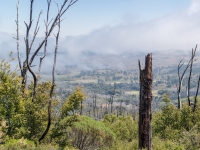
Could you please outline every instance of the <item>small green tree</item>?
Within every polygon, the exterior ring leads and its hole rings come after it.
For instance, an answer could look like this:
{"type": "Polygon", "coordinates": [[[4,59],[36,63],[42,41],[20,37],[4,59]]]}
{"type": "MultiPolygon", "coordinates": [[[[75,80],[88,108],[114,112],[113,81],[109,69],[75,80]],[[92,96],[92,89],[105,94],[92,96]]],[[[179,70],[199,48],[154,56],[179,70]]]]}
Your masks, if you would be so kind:
{"type": "Polygon", "coordinates": [[[161,110],[161,111],[156,113],[153,117],[152,128],[154,135],[158,136],[163,139],[167,139],[174,140],[179,139],[181,136],[182,131],[182,127],[180,123],[181,123],[181,112],[178,108],[171,104],[164,106],[161,110]]]}
{"type": "Polygon", "coordinates": [[[158,112],[153,116],[153,131],[154,135],[166,140],[172,140],[177,141],[181,139],[186,132],[190,132],[191,128],[192,130],[196,124],[199,124],[200,120],[200,115],[199,117],[200,110],[198,106],[194,113],[192,110],[192,107],[187,105],[183,103],[182,105],[182,109],[179,109],[175,106],[171,104],[165,106],[158,112]]]}
{"type": "Polygon", "coordinates": [[[11,71],[10,64],[4,60],[3,59],[0,63],[0,120],[1,122],[4,121],[6,122],[6,126],[3,127],[4,131],[5,134],[6,132],[6,135],[11,136],[17,132],[17,129],[21,127],[22,126],[21,122],[23,122],[24,101],[21,95],[20,88],[21,90],[21,85],[20,81],[21,81],[20,77],[17,74],[17,70],[11,71]]]}
{"type": "Polygon", "coordinates": [[[185,149],[196,150],[196,149],[200,149],[200,122],[198,123],[194,126],[193,127],[190,131],[187,131],[183,133],[183,140],[182,138],[181,143],[185,145],[185,149]]]}
{"type": "Polygon", "coordinates": [[[169,96],[165,93],[166,94],[163,94],[162,98],[163,102],[168,103],[172,102],[171,101],[169,96]]]}
{"type": "MultiPolygon", "coordinates": [[[[26,98],[24,105],[25,109],[24,116],[25,120],[24,127],[25,128],[21,129],[27,132],[22,135],[26,138],[36,140],[41,136],[41,134],[44,130],[48,121],[48,112],[47,114],[48,108],[47,110],[49,99],[49,91],[51,88],[51,82],[42,82],[40,85],[39,83],[36,89],[37,94],[34,101],[32,101],[32,92],[33,84],[31,84],[28,88],[28,90],[25,90],[24,97],[25,100],[26,98]]],[[[54,109],[58,103],[58,99],[53,99],[52,104],[52,108],[51,110],[53,114],[54,110],[54,109]]],[[[52,118],[52,123],[54,120],[54,118],[52,118]]]]}
{"type": "Polygon", "coordinates": [[[82,101],[86,98],[86,96],[83,91],[82,88],[83,87],[77,87],[75,91],[70,95],[69,96],[64,103],[62,108],[61,111],[61,117],[63,118],[70,115],[74,115],[75,114],[75,110],[76,110],[80,109],[81,105],[80,105],[82,101]]]}
{"type": "Polygon", "coordinates": [[[138,122],[133,120],[131,116],[123,116],[117,117],[114,115],[105,115],[104,119],[103,120],[103,121],[106,125],[107,126],[115,133],[118,140],[127,141],[129,142],[132,141],[132,140],[137,138],[138,134],[138,122]]]}
{"type": "Polygon", "coordinates": [[[54,143],[59,145],[61,147],[65,147],[66,145],[70,145],[70,143],[71,143],[69,139],[68,132],[67,128],[68,128],[74,124],[72,123],[79,121],[80,119],[79,115],[75,113],[75,109],[76,110],[80,109],[81,105],[81,103],[86,97],[86,96],[83,91],[82,87],[77,87],[75,91],[71,94],[69,96],[63,104],[61,110],[60,115],[61,113],[60,118],[58,118],[57,122],[54,127],[51,136],[51,138],[54,138],[54,143]]]}
{"type": "MultiPolygon", "coordinates": [[[[32,100],[32,93],[33,83],[24,91],[23,97],[22,94],[21,82],[22,78],[17,74],[17,70],[11,71],[10,64],[3,59],[0,63],[0,121],[4,123],[1,128],[2,130],[1,132],[9,138],[14,138],[19,139],[23,137],[32,140],[37,140],[41,136],[41,132],[44,130],[48,119],[47,109],[49,96],[49,91],[51,87],[51,82],[44,82],[38,85],[36,89],[37,93],[34,103],[32,100]]],[[[54,107],[57,103],[57,100],[54,100],[52,104],[52,113],[54,107]]]]}

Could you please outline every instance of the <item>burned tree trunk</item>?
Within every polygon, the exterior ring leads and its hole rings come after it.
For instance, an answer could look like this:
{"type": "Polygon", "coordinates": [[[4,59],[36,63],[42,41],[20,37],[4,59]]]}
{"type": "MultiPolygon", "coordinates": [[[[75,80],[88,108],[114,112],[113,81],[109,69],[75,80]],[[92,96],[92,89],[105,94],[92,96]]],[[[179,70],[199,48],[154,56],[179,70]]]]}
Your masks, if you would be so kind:
{"type": "Polygon", "coordinates": [[[114,98],[116,91],[116,84],[114,82],[114,89],[110,99],[111,103],[110,101],[111,105],[111,115],[113,112],[113,106],[114,98]]]}
{"type": "Polygon", "coordinates": [[[145,67],[142,71],[141,68],[140,62],[139,60],[140,78],[140,95],[139,114],[139,149],[148,148],[146,149],[150,150],[152,146],[152,136],[151,125],[152,113],[151,109],[152,105],[152,54],[148,54],[146,57],[145,63],[145,67]]]}
{"type": "Polygon", "coordinates": [[[197,98],[199,90],[200,81],[200,77],[199,75],[198,82],[197,89],[194,102],[193,111],[194,112],[196,108],[197,102],[197,98]]]}

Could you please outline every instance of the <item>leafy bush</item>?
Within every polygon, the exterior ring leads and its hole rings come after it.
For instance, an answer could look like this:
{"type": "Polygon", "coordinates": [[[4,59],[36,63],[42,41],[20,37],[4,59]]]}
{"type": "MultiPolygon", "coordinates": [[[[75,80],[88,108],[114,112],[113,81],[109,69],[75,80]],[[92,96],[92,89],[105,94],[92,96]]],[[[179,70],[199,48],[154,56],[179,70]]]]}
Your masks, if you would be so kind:
{"type": "Polygon", "coordinates": [[[57,122],[52,130],[51,138],[53,139],[52,142],[52,144],[56,145],[60,145],[58,146],[61,147],[71,146],[71,140],[69,138],[68,134],[69,130],[68,132],[68,127],[72,126],[74,122],[78,121],[80,120],[80,116],[76,114],[72,116],[68,116],[62,119],[57,122]]]}
{"type": "Polygon", "coordinates": [[[2,149],[8,149],[8,150],[12,149],[13,150],[18,150],[25,149],[29,150],[27,149],[31,150],[36,148],[36,147],[33,141],[31,141],[26,139],[20,138],[22,139],[11,139],[7,141],[4,147],[4,148],[2,146],[2,149]]]}
{"type": "Polygon", "coordinates": [[[133,120],[131,116],[123,116],[117,117],[114,115],[105,115],[103,122],[116,134],[117,138],[117,139],[125,141],[130,141],[128,142],[132,141],[132,140],[137,138],[138,134],[138,122],[133,120]]]}
{"type": "Polygon", "coordinates": [[[199,117],[200,110],[198,106],[194,112],[192,111],[192,107],[185,104],[183,104],[182,109],[179,109],[173,105],[169,104],[162,108],[160,112],[155,113],[153,117],[153,124],[152,122],[153,134],[156,136],[158,136],[163,139],[173,140],[177,140],[177,141],[183,137],[183,132],[188,131],[190,131],[199,121],[200,123],[200,115],[199,117]]]}
{"type": "MultiPolygon", "coordinates": [[[[46,124],[48,120],[47,108],[48,104],[49,97],[49,93],[51,86],[51,82],[43,82],[37,86],[36,91],[36,96],[34,100],[32,100],[32,93],[33,83],[30,84],[26,90],[21,83],[21,79],[17,73],[17,70],[11,71],[10,64],[4,61],[0,61],[0,123],[5,122],[3,126],[1,123],[0,131],[1,135],[5,135],[9,138],[10,137],[17,139],[19,139],[23,137],[30,140],[35,140],[35,141],[39,138],[46,127],[46,124]]],[[[52,101],[52,108],[57,104],[57,100],[52,101]]],[[[53,108],[52,111],[53,113],[53,108]]]]}
{"type": "Polygon", "coordinates": [[[2,150],[23,150],[21,149],[26,150],[57,150],[61,149],[66,150],[79,150],[75,148],[70,146],[68,147],[63,148],[65,149],[61,148],[57,147],[59,146],[55,146],[48,144],[41,144],[36,146],[34,143],[34,141],[27,140],[27,139],[22,138],[17,140],[15,139],[9,139],[6,143],[5,145],[1,145],[0,148],[2,150]]]}
{"type": "Polygon", "coordinates": [[[80,149],[81,150],[90,150],[97,149],[101,147],[110,146],[114,140],[115,138],[115,134],[108,128],[102,123],[104,122],[96,121],[89,117],[85,116],[81,116],[80,121],[72,123],[74,124],[68,128],[68,135],[72,142],[72,145],[80,149]]]}
{"type": "Polygon", "coordinates": [[[189,131],[187,131],[183,132],[183,137],[181,141],[182,144],[184,144],[186,149],[194,150],[199,149],[200,149],[200,122],[198,123],[189,131]]]}
{"type": "Polygon", "coordinates": [[[21,127],[20,118],[23,118],[22,115],[23,117],[22,113],[24,109],[23,106],[24,101],[22,97],[22,95],[20,91],[21,87],[21,82],[20,84],[21,79],[18,77],[17,72],[16,70],[12,71],[9,69],[11,69],[10,66],[11,65],[3,60],[0,63],[0,122],[5,121],[6,125],[4,126],[2,126],[2,130],[6,135],[10,136],[17,132],[16,129],[21,127]]]}
{"type": "Polygon", "coordinates": [[[163,107],[161,111],[154,114],[152,124],[153,135],[156,136],[157,136],[163,139],[175,140],[181,138],[182,128],[181,123],[180,125],[181,119],[181,111],[174,106],[170,104],[168,105],[163,107]]]}
{"type": "Polygon", "coordinates": [[[61,111],[61,115],[62,115],[61,117],[63,118],[72,114],[72,115],[76,112],[74,111],[78,109],[82,106],[80,105],[82,101],[86,98],[86,96],[83,91],[82,88],[83,87],[77,87],[75,91],[71,94],[69,96],[64,103],[62,108],[61,111]]]}
{"type": "Polygon", "coordinates": [[[178,143],[168,140],[161,140],[160,138],[156,137],[154,137],[152,143],[153,141],[152,148],[154,150],[185,150],[184,145],[182,145],[178,143]]]}

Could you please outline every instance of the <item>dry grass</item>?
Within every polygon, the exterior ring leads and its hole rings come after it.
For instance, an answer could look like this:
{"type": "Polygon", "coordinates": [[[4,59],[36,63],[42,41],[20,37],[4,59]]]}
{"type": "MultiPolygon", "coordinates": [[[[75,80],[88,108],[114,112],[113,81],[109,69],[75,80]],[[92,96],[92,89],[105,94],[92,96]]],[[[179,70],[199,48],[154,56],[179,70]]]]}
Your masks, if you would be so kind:
{"type": "Polygon", "coordinates": [[[95,79],[78,79],[80,80],[71,81],[69,82],[76,83],[97,83],[99,81],[95,79]]]}
{"type": "MultiPolygon", "coordinates": [[[[132,95],[140,96],[139,95],[139,91],[126,91],[125,94],[132,95]]],[[[153,96],[157,96],[158,94],[158,90],[153,90],[152,92],[153,96]]]]}

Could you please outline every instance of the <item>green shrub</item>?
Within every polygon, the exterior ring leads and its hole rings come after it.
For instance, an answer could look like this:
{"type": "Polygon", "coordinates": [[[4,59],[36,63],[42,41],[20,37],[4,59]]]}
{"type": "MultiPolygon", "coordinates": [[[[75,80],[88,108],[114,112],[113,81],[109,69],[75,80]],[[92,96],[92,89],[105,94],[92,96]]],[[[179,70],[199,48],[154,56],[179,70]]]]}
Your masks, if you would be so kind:
{"type": "Polygon", "coordinates": [[[153,140],[152,149],[155,150],[185,150],[184,145],[182,145],[178,143],[168,140],[161,140],[160,138],[156,137],[154,137],[153,140]]]}
{"type": "Polygon", "coordinates": [[[104,122],[96,121],[89,117],[85,116],[81,116],[80,121],[72,123],[74,124],[68,128],[68,135],[72,142],[72,145],[80,149],[81,150],[90,150],[97,149],[101,147],[110,146],[114,140],[115,138],[115,134],[108,128],[102,123],[104,122]]]}
{"type": "Polygon", "coordinates": [[[133,120],[131,116],[123,116],[117,117],[114,115],[105,115],[103,122],[115,133],[118,140],[126,141],[130,141],[129,142],[135,139],[137,139],[138,133],[138,122],[137,120],[133,120]]]}
{"type": "Polygon", "coordinates": [[[157,112],[157,113],[153,115],[152,126],[153,136],[157,136],[163,139],[167,139],[172,140],[180,139],[182,135],[182,130],[183,128],[181,124],[181,111],[174,106],[170,104],[168,105],[163,107],[160,112],[157,112]]]}
{"type": "Polygon", "coordinates": [[[131,141],[131,142],[119,140],[117,140],[113,143],[111,147],[105,147],[99,150],[137,150],[138,148],[138,140],[136,139],[134,140],[131,141]]]}
{"type": "Polygon", "coordinates": [[[29,150],[34,150],[36,147],[33,141],[31,141],[26,139],[20,138],[22,139],[11,139],[7,141],[3,149],[3,146],[2,149],[15,150],[20,150],[24,149],[29,150]]]}
{"type": "Polygon", "coordinates": [[[193,150],[200,149],[200,122],[198,123],[189,131],[187,131],[183,132],[183,137],[181,141],[182,144],[184,144],[186,149],[193,150]]]}

